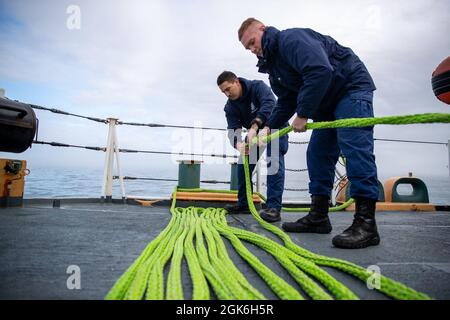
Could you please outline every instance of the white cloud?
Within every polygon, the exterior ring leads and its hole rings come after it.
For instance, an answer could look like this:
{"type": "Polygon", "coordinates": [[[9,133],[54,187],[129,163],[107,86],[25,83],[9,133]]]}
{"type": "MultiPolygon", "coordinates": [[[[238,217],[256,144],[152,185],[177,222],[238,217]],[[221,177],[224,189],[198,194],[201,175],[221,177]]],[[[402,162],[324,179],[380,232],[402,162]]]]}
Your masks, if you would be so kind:
{"type": "MultiPolygon", "coordinates": [[[[226,126],[223,111],[225,99],[215,85],[216,76],[225,69],[232,70],[244,77],[267,81],[267,75],[257,74],[255,58],[241,46],[237,39],[237,28],[246,17],[253,16],[281,29],[293,27],[309,27],[334,37],[342,44],[351,47],[364,61],[373,75],[378,88],[375,95],[375,112],[376,116],[430,112],[449,112],[449,108],[436,100],[431,90],[430,81],[431,72],[440,61],[450,54],[450,38],[442,36],[442,30],[449,30],[449,2],[444,0],[386,1],[213,1],[76,1],[81,10],[81,30],[66,29],[67,8],[73,1],[16,1],[3,4],[5,13],[15,18],[20,24],[0,24],[7,32],[0,32],[0,77],[9,83],[31,84],[42,83],[47,87],[67,92],[57,106],[68,111],[100,117],[116,116],[125,121],[158,122],[173,124],[189,124],[200,122],[206,126],[226,126]]],[[[412,150],[421,150],[420,154],[430,162],[429,174],[446,174],[445,161],[446,151],[418,144],[415,149],[396,144],[392,149],[382,146],[378,147],[377,159],[381,170],[391,170],[395,149],[413,162],[411,166],[421,167],[423,163],[412,150]]],[[[84,131],[63,123],[73,121],[65,118],[54,122],[40,121],[44,138],[89,144],[105,141],[106,127],[94,124],[84,131]],[[74,136],[73,130],[81,130],[74,136]]],[[[446,141],[450,136],[449,127],[445,126],[378,127],[375,134],[382,138],[408,138],[419,140],[446,141]]],[[[167,150],[171,132],[166,129],[121,129],[120,143],[125,147],[136,146],[142,142],[142,147],[167,150]],[[142,139],[152,135],[155,139],[142,139]]],[[[304,167],[302,148],[292,146],[287,161],[295,168],[304,167]]],[[[38,154],[42,150],[36,147],[27,154],[42,162],[38,154]]],[[[304,140],[303,136],[291,135],[296,140],[304,140]]],[[[42,116],[42,120],[54,119],[49,116],[42,116]]],[[[403,170],[401,163],[393,167],[403,170]]],[[[35,102],[45,105],[45,99],[35,102]]],[[[27,101],[33,102],[32,94],[27,101]]]]}

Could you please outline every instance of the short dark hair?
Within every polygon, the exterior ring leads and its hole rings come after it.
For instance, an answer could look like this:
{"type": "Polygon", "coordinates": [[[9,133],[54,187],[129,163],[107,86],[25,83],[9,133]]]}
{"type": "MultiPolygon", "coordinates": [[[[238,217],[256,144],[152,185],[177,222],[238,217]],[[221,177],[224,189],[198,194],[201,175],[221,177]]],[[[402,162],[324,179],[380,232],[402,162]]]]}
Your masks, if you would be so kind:
{"type": "Polygon", "coordinates": [[[224,71],[218,76],[217,81],[217,85],[220,86],[223,82],[227,81],[229,82],[233,82],[238,79],[237,78],[237,77],[233,72],[229,71],[224,71]]]}

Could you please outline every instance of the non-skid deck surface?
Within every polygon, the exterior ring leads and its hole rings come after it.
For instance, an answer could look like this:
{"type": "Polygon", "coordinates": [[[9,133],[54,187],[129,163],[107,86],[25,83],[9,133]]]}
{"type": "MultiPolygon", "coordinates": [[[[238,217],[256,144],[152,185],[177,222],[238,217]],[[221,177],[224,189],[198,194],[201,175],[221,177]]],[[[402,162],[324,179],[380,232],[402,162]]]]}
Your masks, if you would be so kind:
{"type": "MultiPolygon", "coordinates": [[[[22,208],[0,209],[0,299],[102,299],[120,276],[142,251],[167,225],[171,217],[168,206],[144,207],[134,205],[112,204],[67,203],[58,208],[52,208],[43,204],[27,205],[22,208]],[[81,271],[81,289],[68,290],[67,285],[67,267],[77,265],[81,271]]],[[[358,250],[346,250],[334,248],[331,243],[331,239],[351,224],[352,214],[348,212],[331,213],[333,232],[328,235],[302,234],[290,234],[296,243],[316,253],[348,260],[365,267],[375,265],[379,267],[382,274],[438,299],[450,299],[450,212],[425,213],[405,212],[378,212],[378,226],[382,241],[379,246],[358,250]]],[[[278,299],[247,263],[239,257],[230,244],[225,240],[232,258],[237,266],[247,277],[251,283],[269,299],[278,299]]],[[[384,295],[367,288],[366,284],[336,270],[325,268],[334,276],[347,285],[362,299],[386,299],[384,295]]],[[[251,215],[236,215],[228,218],[230,225],[260,233],[278,241],[276,237],[260,227],[251,215]]],[[[273,270],[301,291],[299,287],[284,269],[271,256],[249,243],[248,248],[273,270]]],[[[185,298],[190,299],[192,287],[185,260],[182,268],[185,298]]],[[[305,214],[283,213],[283,221],[292,221],[305,214]]]]}

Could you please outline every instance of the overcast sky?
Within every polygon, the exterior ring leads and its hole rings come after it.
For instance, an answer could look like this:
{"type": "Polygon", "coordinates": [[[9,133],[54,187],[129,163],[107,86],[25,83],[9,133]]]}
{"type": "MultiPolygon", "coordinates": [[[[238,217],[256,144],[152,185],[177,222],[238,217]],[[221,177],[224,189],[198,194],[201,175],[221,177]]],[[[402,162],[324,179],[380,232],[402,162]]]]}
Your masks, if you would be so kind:
{"type": "MultiPolygon", "coordinates": [[[[366,64],[374,79],[378,89],[375,94],[374,109],[376,116],[399,115],[432,112],[450,112],[450,107],[438,101],[433,94],[430,82],[432,70],[450,54],[450,4],[449,0],[355,1],[241,1],[73,1],[0,1],[0,86],[9,98],[95,117],[115,117],[127,121],[226,127],[223,107],[226,99],[216,86],[217,75],[224,70],[231,70],[243,77],[267,81],[267,75],[257,73],[256,58],[242,47],[237,38],[237,29],[244,19],[252,16],[280,29],[295,27],[308,27],[333,37],[341,44],[352,48],[366,64]],[[80,29],[69,29],[73,11],[68,10],[72,4],[81,10],[80,29]]],[[[448,151],[446,146],[381,142],[376,142],[376,155],[380,176],[403,175],[411,171],[418,175],[448,176],[448,151]]],[[[186,140],[186,131],[119,126],[118,131],[120,147],[153,150],[176,150],[233,153],[222,133],[204,132],[186,140]]],[[[105,146],[107,126],[89,121],[37,111],[40,122],[39,139],[91,146],[105,146]]],[[[36,145],[21,155],[0,153],[0,157],[27,159],[30,167],[61,166],[102,168],[104,154],[100,152],[54,148],[47,146],[36,145]]],[[[402,139],[447,142],[450,137],[450,125],[437,124],[394,127],[378,126],[375,131],[375,138],[402,139]]],[[[167,156],[137,155],[122,155],[124,172],[132,167],[155,172],[169,168],[176,169],[167,156]]],[[[305,168],[305,146],[291,145],[287,161],[288,168],[305,168]]],[[[291,134],[291,140],[300,141],[308,140],[309,134],[291,134]]],[[[229,172],[225,165],[210,164],[218,172],[229,172]]]]}

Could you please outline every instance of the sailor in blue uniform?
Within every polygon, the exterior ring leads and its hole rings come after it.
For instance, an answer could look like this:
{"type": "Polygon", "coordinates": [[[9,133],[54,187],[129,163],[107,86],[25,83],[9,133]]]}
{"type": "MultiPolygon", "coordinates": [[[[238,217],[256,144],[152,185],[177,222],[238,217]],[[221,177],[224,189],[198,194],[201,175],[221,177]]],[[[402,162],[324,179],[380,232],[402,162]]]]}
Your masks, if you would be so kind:
{"type": "MultiPolygon", "coordinates": [[[[277,105],[259,135],[264,136],[269,134],[271,128],[275,128],[295,115],[292,125],[294,132],[305,132],[307,120],[320,121],[364,117],[373,117],[372,99],[375,86],[371,77],[364,64],[351,49],[340,45],[336,40],[309,29],[295,28],[280,31],[253,18],[249,18],[243,22],[238,32],[239,39],[242,45],[258,57],[259,72],[268,73],[272,90],[278,97],[277,105]]],[[[380,240],[375,221],[375,210],[378,193],[377,171],[373,149],[373,127],[358,128],[326,129],[313,130],[307,152],[307,162],[310,181],[309,188],[312,198],[311,211],[304,217],[295,222],[282,224],[285,230],[291,232],[330,233],[332,229],[328,216],[329,201],[333,186],[335,166],[341,152],[345,156],[347,173],[351,185],[350,196],[355,199],[356,209],[353,224],[341,234],[333,238],[333,243],[336,247],[347,248],[361,248],[378,244],[380,240]]]]}
{"type": "MultiPolygon", "coordinates": [[[[242,128],[248,129],[247,138],[249,142],[265,124],[276,104],[276,100],[270,88],[261,80],[249,80],[236,76],[233,72],[225,71],[217,77],[217,84],[219,88],[228,98],[224,109],[227,121],[228,135],[231,145],[240,151],[241,155],[238,165],[238,203],[234,205],[229,205],[225,207],[229,213],[249,213],[246,194],[245,175],[242,160],[242,155],[250,153],[250,172],[253,171],[263,150],[257,146],[253,147],[249,150],[241,135],[242,128]]],[[[285,136],[275,143],[267,145],[267,156],[269,160],[267,174],[267,197],[266,208],[260,211],[260,216],[270,222],[279,221],[285,177],[284,156],[288,149],[288,137],[285,136]]],[[[279,126],[284,127],[288,125],[287,120],[279,126]]]]}

